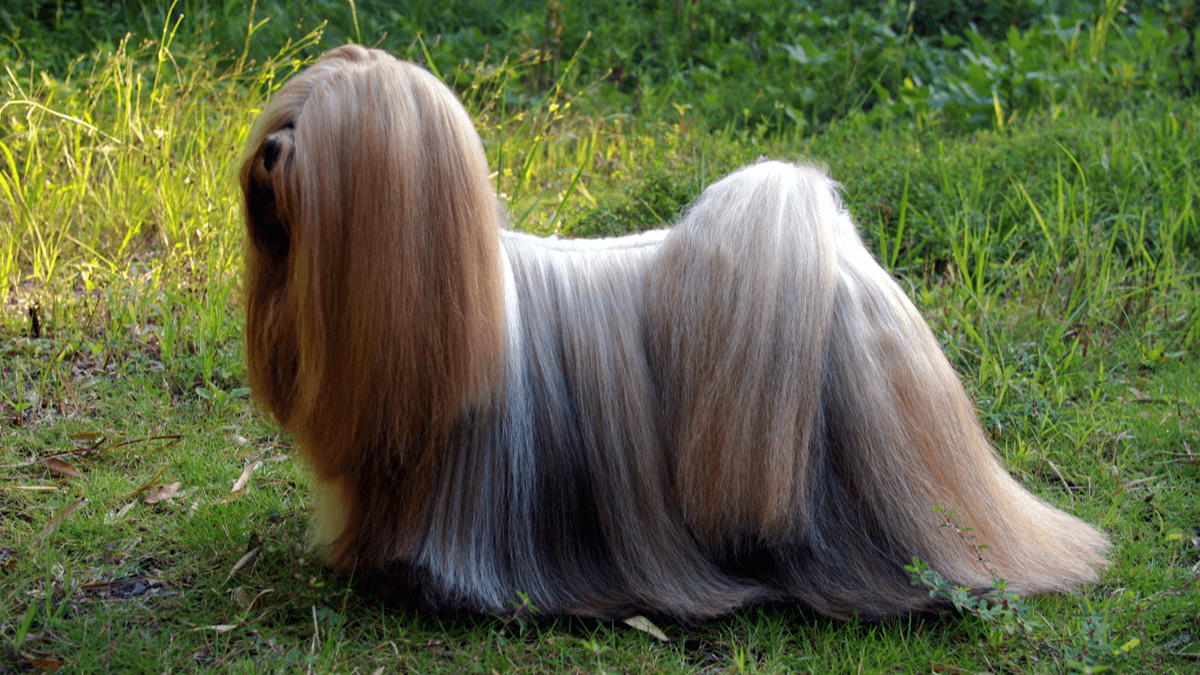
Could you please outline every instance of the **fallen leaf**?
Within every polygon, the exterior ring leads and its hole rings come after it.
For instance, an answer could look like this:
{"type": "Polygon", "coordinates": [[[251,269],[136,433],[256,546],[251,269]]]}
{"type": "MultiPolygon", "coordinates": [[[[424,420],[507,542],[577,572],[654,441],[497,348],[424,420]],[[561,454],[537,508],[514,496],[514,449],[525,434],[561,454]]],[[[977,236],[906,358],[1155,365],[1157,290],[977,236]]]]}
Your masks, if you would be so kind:
{"type": "Polygon", "coordinates": [[[649,634],[659,640],[667,643],[669,640],[665,633],[650,621],[643,616],[636,616],[634,617],[625,619],[624,623],[631,627],[649,634]]]}
{"type": "Polygon", "coordinates": [[[177,481],[169,484],[160,485],[150,491],[146,496],[144,500],[146,504],[155,504],[173,498],[179,490],[182,484],[181,482],[177,481]]]}
{"type": "Polygon", "coordinates": [[[212,630],[218,633],[224,633],[232,630],[238,627],[236,624],[225,624],[223,625],[215,625],[203,626],[192,629],[194,631],[212,630]]]}
{"type": "Polygon", "coordinates": [[[56,670],[64,665],[65,661],[61,659],[32,657],[28,655],[22,654],[23,658],[32,665],[40,670],[48,671],[52,671],[56,670]]]}
{"type": "Polygon", "coordinates": [[[65,461],[55,457],[49,457],[41,459],[36,463],[46,468],[51,472],[60,475],[71,477],[78,477],[82,474],[76,467],[65,461]]]}
{"type": "Polygon", "coordinates": [[[252,473],[256,469],[262,464],[262,460],[256,460],[248,464],[234,484],[231,493],[235,493],[240,490],[244,489],[252,473]]]}
{"type": "Polygon", "coordinates": [[[78,432],[69,436],[70,439],[76,441],[91,441],[93,442],[102,438],[101,434],[94,432],[87,431],[83,432],[78,432]]]}
{"type": "Polygon", "coordinates": [[[87,501],[87,499],[80,497],[63,509],[51,519],[39,534],[35,540],[40,542],[50,536],[70,515],[87,501]]]}
{"type": "Polygon", "coordinates": [[[224,583],[228,583],[238,571],[244,567],[258,554],[261,549],[259,548],[253,548],[241,557],[235,564],[227,576],[224,583]]]}

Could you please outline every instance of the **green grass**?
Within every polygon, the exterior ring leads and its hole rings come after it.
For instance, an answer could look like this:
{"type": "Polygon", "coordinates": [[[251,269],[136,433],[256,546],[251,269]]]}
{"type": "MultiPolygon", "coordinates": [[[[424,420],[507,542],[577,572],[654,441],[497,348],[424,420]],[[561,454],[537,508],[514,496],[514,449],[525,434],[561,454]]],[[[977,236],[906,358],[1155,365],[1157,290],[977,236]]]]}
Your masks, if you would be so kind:
{"type": "Polygon", "coordinates": [[[948,112],[916,111],[892,117],[850,112],[822,129],[725,124],[675,99],[636,109],[613,107],[608,85],[566,86],[535,97],[520,85],[540,67],[535,53],[442,69],[473,112],[515,228],[567,236],[613,235],[668,223],[706,184],[759,155],[827,165],[866,239],[912,294],[965,381],[1005,466],[1040,497],[1104,528],[1113,539],[1112,567],[1098,584],[1075,593],[872,623],[835,623],[794,606],[758,608],[689,628],[663,624],[668,643],[626,626],[569,619],[437,615],[396,608],[326,571],[303,549],[307,481],[290,439],[248,402],[241,344],[241,210],[233,177],[247,130],[273,87],[299,67],[304,40],[259,63],[222,59],[195,44],[174,44],[169,28],[155,42],[122,45],[55,78],[29,67],[4,71],[0,107],[0,672],[25,672],[37,658],[61,672],[749,672],[1195,672],[1200,653],[1200,377],[1195,356],[1200,345],[1200,224],[1197,220],[1200,102],[1165,90],[1135,91],[1098,79],[1063,101],[1002,116],[1004,123],[965,133],[948,112]],[[149,505],[149,492],[179,482],[174,497],[149,505]],[[260,462],[237,492],[233,485],[254,462],[260,462]],[[31,307],[40,321],[40,335],[31,334],[31,307]]]}

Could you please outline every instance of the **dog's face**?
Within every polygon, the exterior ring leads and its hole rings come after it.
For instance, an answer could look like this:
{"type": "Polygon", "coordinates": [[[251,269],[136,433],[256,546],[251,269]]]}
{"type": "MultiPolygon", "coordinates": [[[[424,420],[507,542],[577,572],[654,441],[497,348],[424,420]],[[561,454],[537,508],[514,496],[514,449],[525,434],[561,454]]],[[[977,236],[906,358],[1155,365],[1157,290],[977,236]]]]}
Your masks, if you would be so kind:
{"type": "Polygon", "coordinates": [[[279,190],[277,177],[288,172],[293,161],[294,123],[288,123],[284,128],[268,136],[261,145],[258,156],[247,162],[248,174],[245,179],[247,216],[249,241],[257,250],[258,254],[266,258],[281,261],[286,259],[290,248],[290,229],[275,196],[279,190]]]}

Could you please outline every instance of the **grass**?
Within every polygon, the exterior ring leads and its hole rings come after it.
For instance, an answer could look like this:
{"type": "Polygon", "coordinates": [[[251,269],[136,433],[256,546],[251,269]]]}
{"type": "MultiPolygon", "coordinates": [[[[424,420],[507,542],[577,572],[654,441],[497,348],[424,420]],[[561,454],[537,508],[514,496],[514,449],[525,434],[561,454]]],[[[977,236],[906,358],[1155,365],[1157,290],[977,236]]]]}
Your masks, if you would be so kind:
{"type": "Polygon", "coordinates": [[[711,125],[683,103],[634,112],[611,109],[601,88],[562,89],[531,99],[516,84],[539,67],[537,53],[443,70],[472,110],[515,227],[546,234],[610,235],[668,223],[709,181],[759,156],[812,159],[829,167],[868,242],[909,289],[970,390],[1004,465],[1035,494],[1104,528],[1113,537],[1112,567],[1097,585],[1070,595],[967,603],[957,612],[838,624],[793,606],[757,608],[694,627],[662,625],[667,643],[628,626],[560,618],[437,615],[396,608],[323,569],[303,548],[307,481],[288,437],[249,403],[241,349],[240,208],[233,177],[244,136],[270,90],[298,67],[303,38],[266,61],[218,69],[209,50],[174,43],[170,25],[158,39],[76,61],[68,76],[54,80],[35,69],[5,70],[0,102],[0,550],[0,673],[54,668],[59,672],[856,672],[1193,672],[1200,657],[1200,381],[1195,354],[1200,346],[1200,227],[1196,214],[1200,102],[1162,94],[1108,100],[1101,115],[1083,101],[1003,116],[1005,123],[973,133],[951,133],[934,117],[887,120],[851,113],[819,132],[711,125]]]}

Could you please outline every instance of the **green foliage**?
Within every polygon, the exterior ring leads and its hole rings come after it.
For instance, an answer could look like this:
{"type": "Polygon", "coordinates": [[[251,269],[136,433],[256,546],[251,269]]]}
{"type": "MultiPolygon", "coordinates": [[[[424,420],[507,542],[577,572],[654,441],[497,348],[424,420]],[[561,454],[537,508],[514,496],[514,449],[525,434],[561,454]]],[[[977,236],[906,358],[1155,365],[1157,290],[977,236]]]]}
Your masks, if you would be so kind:
{"type": "MultiPolygon", "coordinates": [[[[1196,3],[894,3],[890,4],[725,2],[491,3],[259,2],[252,16],[239,2],[159,4],[19,1],[1,6],[0,142],[0,519],[0,671],[27,669],[32,658],[65,659],[68,671],[412,672],[912,672],[1186,672],[1195,662],[1200,523],[1196,354],[1200,347],[1200,229],[1196,213],[1200,108],[1195,92],[1196,3]],[[962,593],[915,561],[912,572],[959,614],[839,624],[794,607],[761,608],[697,626],[666,626],[667,644],[621,626],[548,618],[443,616],[399,610],[322,568],[304,548],[306,478],[290,440],[248,402],[241,342],[240,203],[233,176],[249,125],[274,87],[327,45],[358,37],[430,63],[458,91],[474,116],[513,228],[563,236],[610,236],[668,224],[710,181],[761,156],[827,165],[868,244],[913,297],[965,382],[1002,461],[1028,489],[1110,533],[1113,565],[1098,585],[1069,596],[1014,598],[1001,585],[981,594],[962,593]],[[183,495],[149,506],[145,491],[178,481],[183,495]]],[[[968,539],[971,525],[947,521],[968,539]]]]}
{"type": "Polygon", "coordinates": [[[1031,655],[1040,652],[1057,653],[1068,667],[1089,673],[1096,673],[1122,668],[1141,641],[1137,638],[1126,640],[1119,647],[1114,645],[1106,617],[1086,601],[1080,602],[1078,614],[1069,618],[1067,627],[1053,643],[1038,644],[1038,636],[1052,633],[1051,627],[1034,618],[1034,608],[1026,600],[1007,590],[1006,580],[998,577],[986,559],[986,547],[975,545],[971,528],[958,520],[954,511],[940,504],[931,511],[945,513],[942,527],[953,529],[967,545],[975,547],[979,560],[992,574],[992,588],[979,592],[953,585],[915,556],[912,565],[904,567],[911,576],[911,584],[928,588],[930,597],[949,604],[961,613],[968,614],[980,620],[990,646],[998,650],[1010,651],[1012,662],[1032,659],[1031,655]]]}
{"type": "Polygon", "coordinates": [[[612,237],[658,227],[667,227],[679,218],[683,209],[699,194],[667,171],[659,169],[653,171],[630,189],[628,193],[619,195],[615,204],[590,210],[569,227],[564,229],[563,234],[579,237],[612,237]]]}
{"type": "Polygon", "coordinates": [[[876,124],[897,118],[922,126],[934,124],[955,130],[1002,126],[1019,115],[1063,105],[1070,98],[1105,110],[1151,91],[1194,92],[1200,67],[1194,47],[1197,17],[1196,3],[1058,2],[1047,0],[995,3],[949,1],[903,3],[896,0],[870,7],[840,0],[807,0],[781,4],[763,0],[722,0],[700,3],[633,0],[587,3],[470,0],[453,3],[412,0],[400,3],[334,0],[263,0],[249,6],[228,0],[181,0],[148,2],[21,0],[0,11],[0,26],[8,33],[0,55],[19,62],[27,60],[60,75],[70,71],[73,55],[113,49],[131,34],[134,42],[159,38],[163,24],[181,23],[187,44],[205,44],[227,64],[243,55],[265,62],[289,39],[323,27],[322,40],[300,50],[308,58],[346,40],[377,44],[409,58],[423,58],[416,39],[423,35],[434,67],[446,73],[466,63],[493,62],[519,55],[540,65],[508,88],[515,98],[539,93],[560,74],[561,62],[574,53],[580,62],[566,85],[604,80],[598,91],[606,105],[640,115],[661,115],[675,104],[691,108],[709,127],[811,132],[847,115],[864,114],[876,124]]]}
{"type": "Polygon", "coordinates": [[[1009,652],[1012,663],[1024,661],[1036,663],[1030,656],[1037,653],[1057,653],[1064,665],[1073,670],[1089,673],[1124,670],[1142,640],[1132,637],[1118,645],[1114,643],[1106,617],[1084,601],[1079,605],[1077,614],[1068,619],[1066,638],[1039,644],[1036,636],[1050,633],[1049,627],[1032,618],[1033,608],[1028,602],[1007,590],[1003,579],[995,579],[989,592],[977,593],[951,584],[921,560],[914,558],[912,565],[905,568],[912,576],[912,584],[929,588],[930,597],[946,602],[960,612],[974,617],[982,623],[988,645],[1009,652]]]}

